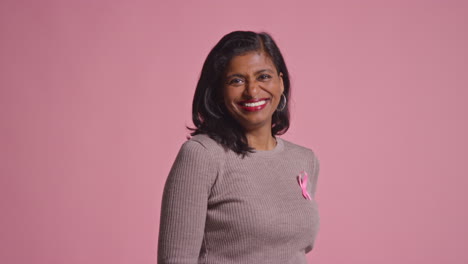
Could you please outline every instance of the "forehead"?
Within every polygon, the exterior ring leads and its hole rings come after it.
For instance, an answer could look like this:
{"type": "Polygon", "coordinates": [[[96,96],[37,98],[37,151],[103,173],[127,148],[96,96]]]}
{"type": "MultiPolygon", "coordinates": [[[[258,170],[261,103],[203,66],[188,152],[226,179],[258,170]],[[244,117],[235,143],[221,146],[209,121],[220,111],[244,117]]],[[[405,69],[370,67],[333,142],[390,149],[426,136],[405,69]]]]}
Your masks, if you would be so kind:
{"type": "Polygon", "coordinates": [[[263,52],[253,51],[255,52],[251,52],[233,57],[229,63],[226,70],[227,73],[239,72],[248,73],[255,72],[259,70],[267,69],[272,70],[276,72],[276,68],[273,62],[270,57],[263,52]]]}

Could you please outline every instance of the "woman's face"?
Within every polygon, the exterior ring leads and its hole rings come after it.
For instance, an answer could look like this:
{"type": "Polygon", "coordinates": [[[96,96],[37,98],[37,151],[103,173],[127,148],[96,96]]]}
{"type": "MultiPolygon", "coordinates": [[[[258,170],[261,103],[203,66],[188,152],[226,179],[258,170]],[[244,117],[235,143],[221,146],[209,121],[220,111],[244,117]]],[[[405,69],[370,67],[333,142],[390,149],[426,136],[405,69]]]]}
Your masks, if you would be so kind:
{"type": "Polygon", "coordinates": [[[272,116],[277,108],[284,90],[282,73],[278,73],[274,64],[270,58],[263,52],[254,51],[246,54],[234,57],[227,66],[224,82],[223,96],[225,105],[230,114],[248,131],[264,127],[271,129],[272,116]]]}

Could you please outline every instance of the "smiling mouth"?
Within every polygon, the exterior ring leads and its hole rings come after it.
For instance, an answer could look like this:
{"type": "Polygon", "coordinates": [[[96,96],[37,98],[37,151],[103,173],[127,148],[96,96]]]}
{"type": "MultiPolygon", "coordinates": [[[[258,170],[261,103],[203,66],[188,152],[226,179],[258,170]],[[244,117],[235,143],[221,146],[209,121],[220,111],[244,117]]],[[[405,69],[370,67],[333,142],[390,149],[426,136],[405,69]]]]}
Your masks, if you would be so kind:
{"type": "Polygon", "coordinates": [[[262,98],[260,99],[250,100],[238,102],[238,105],[243,109],[250,112],[257,111],[258,111],[264,108],[269,100],[268,98],[262,98]]]}

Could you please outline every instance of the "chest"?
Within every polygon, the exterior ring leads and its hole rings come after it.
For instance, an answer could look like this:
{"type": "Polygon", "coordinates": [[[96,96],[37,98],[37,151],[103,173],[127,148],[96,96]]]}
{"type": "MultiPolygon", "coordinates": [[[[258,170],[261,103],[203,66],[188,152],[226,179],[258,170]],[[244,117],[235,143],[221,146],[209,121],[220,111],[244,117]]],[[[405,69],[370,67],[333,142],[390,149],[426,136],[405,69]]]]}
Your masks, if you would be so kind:
{"type": "Polygon", "coordinates": [[[271,162],[267,160],[255,162],[255,164],[234,164],[225,168],[224,172],[213,187],[208,206],[208,224],[212,224],[219,229],[223,229],[226,234],[233,234],[252,237],[262,240],[276,241],[282,243],[293,241],[311,240],[318,228],[319,221],[317,203],[313,200],[308,200],[304,198],[301,187],[297,178],[302,169],[306,169],[306,165],[299,161],[295,163],[287,162],[271,162]]]}

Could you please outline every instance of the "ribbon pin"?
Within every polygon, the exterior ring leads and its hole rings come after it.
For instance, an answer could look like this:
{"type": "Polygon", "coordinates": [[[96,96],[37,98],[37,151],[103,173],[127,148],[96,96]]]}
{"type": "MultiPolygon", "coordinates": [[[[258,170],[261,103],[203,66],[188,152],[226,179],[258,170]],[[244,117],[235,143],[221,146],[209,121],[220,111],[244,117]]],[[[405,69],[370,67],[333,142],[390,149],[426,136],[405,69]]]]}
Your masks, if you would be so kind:
{"type": "Polygon", "coordinates": [[[297,175],[298,182],[302,190],[302,194],[306,200],[312,200],[311,197],[307,191],[307,188],[308,176],[307,172],[303,171],[302,170],[298,176],[297,175]],[[302,176],[303,174],[303,178],[302,176]]]}

